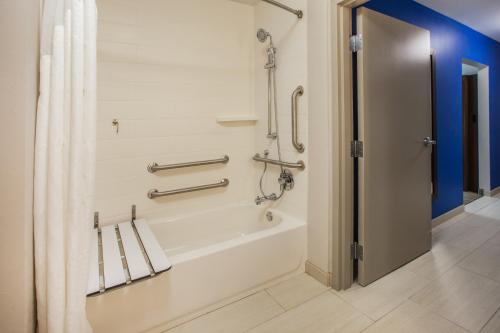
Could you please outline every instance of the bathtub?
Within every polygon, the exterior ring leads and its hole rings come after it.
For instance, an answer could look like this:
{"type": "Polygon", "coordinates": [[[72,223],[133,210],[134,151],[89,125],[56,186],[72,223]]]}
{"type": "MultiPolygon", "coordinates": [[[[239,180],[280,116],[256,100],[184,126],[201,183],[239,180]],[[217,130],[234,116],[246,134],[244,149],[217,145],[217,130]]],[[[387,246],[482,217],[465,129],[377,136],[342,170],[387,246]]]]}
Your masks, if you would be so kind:
{"type": "Polygon", "coordinates": [[[87,313],[95,332],[139,332],[161,327],[166,323],[185,318],[199,310],[268,284],[278,279],[298,271],[304,271],[304,264],[306,257],[306,224],[277,210],[271,210],[251,204],[245,203],[170,219],[160,218],[149,219],[148,223],[173,265],[172,269],[153,278],[137,282],[87,299],[87,313]]]}

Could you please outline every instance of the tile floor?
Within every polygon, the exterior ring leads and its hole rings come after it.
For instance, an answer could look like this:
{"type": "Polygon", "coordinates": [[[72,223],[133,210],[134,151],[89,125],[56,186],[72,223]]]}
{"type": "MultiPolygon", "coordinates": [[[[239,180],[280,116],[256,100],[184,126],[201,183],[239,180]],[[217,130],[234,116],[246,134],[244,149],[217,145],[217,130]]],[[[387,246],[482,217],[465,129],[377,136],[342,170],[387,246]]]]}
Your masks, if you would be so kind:
{"type": "Polygon", "coordinates": [[[413,332],[417,333],[448,332],[500,333],[500,198],[483,197],[467,206],[466,212],[439,226],[433,230],[433,250],[383,278],[364,288],[356,285],[345,291],[337,292],[327,288],[306,274],[295,277],[169,330],[168,333],[189,332],[201,332],[206,333],[219,332],[236,333],[240,332],[267,333],[376,332],[413,332]]]}

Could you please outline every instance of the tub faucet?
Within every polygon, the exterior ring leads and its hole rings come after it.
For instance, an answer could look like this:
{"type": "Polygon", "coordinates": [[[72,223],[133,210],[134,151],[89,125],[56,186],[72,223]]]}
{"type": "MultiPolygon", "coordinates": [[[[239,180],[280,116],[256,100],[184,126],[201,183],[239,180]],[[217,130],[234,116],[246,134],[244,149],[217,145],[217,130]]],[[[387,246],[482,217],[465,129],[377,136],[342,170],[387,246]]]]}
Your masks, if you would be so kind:
{"type": "Polygon", "coordinates": [[[272,201],[277,200],[277,197],[275,193],[272,194],[266,197],[264,196],[257,196],[255,199],[256,206],[257,205],[259,205],[266,201],[270,200],[272,201]]]}

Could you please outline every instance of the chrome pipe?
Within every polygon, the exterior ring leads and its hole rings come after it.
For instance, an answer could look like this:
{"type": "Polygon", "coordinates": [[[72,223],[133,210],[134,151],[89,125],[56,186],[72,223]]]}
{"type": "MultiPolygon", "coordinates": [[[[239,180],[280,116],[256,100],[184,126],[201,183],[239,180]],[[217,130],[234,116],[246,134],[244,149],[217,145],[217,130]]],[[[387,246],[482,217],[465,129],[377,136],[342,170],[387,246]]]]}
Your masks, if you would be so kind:
{"type": "Polygon", "coordinates": [[[259,154],[255,154],[253,158],[254,161],[266,163],[285,167],[293,169],[305,170],[305,163],[301,160],[296,163],[291,162],[287,162],[271,159],[261,157],[259,154]]]}
{"type": "Polygon", "coordinates": [[[303,14],[302,10],[297,10],[292,8],[277,1],[273,0],[262,0],[267,3],[278,7],[296,15],[299,19],[303,18],[303,14]]]}
{"type": "Polygon", "coordinates": [[[225,155],[223,158],[217,159],[198,161],[182,163],[175,164],[161,165],[160,165],[155,162],[149,165],[148,164],[147,170],[151,173],[162,170],[168,170],[182,168],[198,166],[216,164],[224,164],[228,163],[229,159],[229,155],[225,155]]]}
{"type": "Polygon", "coordinates": [[[297,98],[298,100],[298,96],[302,96],[304,92],[304,88],[302,86],[298,86],[294,91],[292,94],[292,104],[291,102],[292,108],[292,143],[294,147],[299,153],[303,153],[305,150],[305,148],[303,144],[298,142],[298,112],[297,107],[298,103],[297,98]]]}
{"type": "Polygon", "coordinates": [[[229,184],[229,180],[225,178],[222,181],[217,183],[198,186],[191,187],[172,190],[164,191],[161,192],[156,189],[153,189],[148,192],[148,198],[153,199],[159,197],[169,196],[174,195],[193,192],[211,189],[223,187],[227,187],[229,184]]]}

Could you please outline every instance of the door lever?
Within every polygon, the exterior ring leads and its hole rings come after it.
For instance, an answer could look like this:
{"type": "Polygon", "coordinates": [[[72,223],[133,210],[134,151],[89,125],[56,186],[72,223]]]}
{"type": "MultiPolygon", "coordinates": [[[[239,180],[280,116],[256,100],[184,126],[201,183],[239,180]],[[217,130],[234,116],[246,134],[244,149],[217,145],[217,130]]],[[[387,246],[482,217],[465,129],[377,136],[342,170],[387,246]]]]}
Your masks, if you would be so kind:
{"type": "Polygon", "coordinates": [[[424,145],[427,147],[434,145],[438,144],[436,140],[433,140],[429,137],[425,137],[423,141],[424,145]]]}

